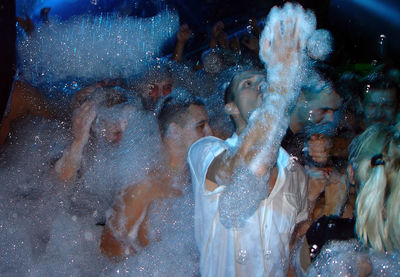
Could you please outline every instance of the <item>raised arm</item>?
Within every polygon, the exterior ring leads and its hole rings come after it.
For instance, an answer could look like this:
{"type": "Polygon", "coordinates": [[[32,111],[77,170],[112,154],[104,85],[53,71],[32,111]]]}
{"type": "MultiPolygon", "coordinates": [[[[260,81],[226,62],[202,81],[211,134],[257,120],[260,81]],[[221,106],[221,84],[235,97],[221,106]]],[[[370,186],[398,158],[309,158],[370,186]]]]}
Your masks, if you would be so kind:
{"type": "Polygon", "coordinates": [[[311,33],[310,29],[314,28],[312,18],[310,24],[307,20],[309,16],[301,7],[287,3],[283,9],[273,8],[269,16],[268,21],[260,39],[260,57],[266,66],[268,86],[264,87],[262,104],[251,115],[247,127],[240,135],[238,149],[233,155],[229,153],[224,154],[223,162],[227,167],[228,175],[232,173],[233,169],[244,166],[257,176],[265,176],[275,163],[281,141],[289,123],[289,109],[296,103],[299,92],[299,77],[302,73],[303,63],[303,53],[307,37],[304,33],[311,33]]]}
{"type": "Polygon", "coordinates": [[[71,144],[64,150],[63,155],[55,164],[55,171],[57,175],[61,180],[65,181],[69,181],[74,179],[81,165],[82,155],[84,148],[87,143],[89,138],[89,134],[92,123],[96,116],[95,106],[94,103],[87,101],[82,106],[75,110],[74,115],[72,121],[73,140],[71,144]]]}
{"type": "Polygon", "coordinates": [[[263,32],[260,42],[260,57],[266,65],[268,86],[263,88],[263,97],[261,105],[254,110],[247,121],[247,126],[239,136],[239,144],[233,153],[225,152],[211,164],[211,171],[217,184],[227,186],[220,197],[219,210],[221,223],[228,228],[232,226],[240,226],[245,223],[246,219],[255,212],[261,200],[267,198],[269,191],[269,180],[270,174],[276,162],[280,144],[289,124],[289,110],[296,103],[299,93],[299,81],[302,69],[303,59],[303,53],[307,37],[301,34],[308,23],[305,19],[306,14],[302,7],[287,3],[283,9],[274,8],[270,13],[266,27],[263,32]]]}
{"type": "Polygon", "coordinates": [[[185,24],[181,26],[177,35],[177,40],[174,52],[172,56],[172,60],[174,60],[179,63],[182,62],[183,56],[183,51],[186,43],[192,34],[190,29],[188,25],[186,24],[185,24]]]}

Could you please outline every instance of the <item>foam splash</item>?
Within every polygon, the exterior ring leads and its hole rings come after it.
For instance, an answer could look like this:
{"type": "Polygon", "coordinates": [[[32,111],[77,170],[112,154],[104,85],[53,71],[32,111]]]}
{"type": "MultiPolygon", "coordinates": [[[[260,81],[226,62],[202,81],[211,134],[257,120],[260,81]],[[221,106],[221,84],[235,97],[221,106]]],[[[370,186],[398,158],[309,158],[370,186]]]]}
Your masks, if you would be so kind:
{"type": "Polygon", "coordinates": [[[117,264],[108,266],[104,270],[101,276],[195,276],[199,275],[198,268],[199,255],[195,244],[194,235],[194,225],[193,221],[194,211],[194,201],[192,197],[193,193],[189,184],[185,189],[184,195],[178,198],[166,199],[153,203],[149,209],[149,236],[152,241],[148,246],[135,255],[128,258],[124,261],[117,264]]]}
{"type": "Polygon", "coordinates": [[[176,13],[169,11],[164,11],[154,17],[148,18],[121,17],[114,13],[95,16],[86,15],[77,17],[67,21],[51,22],[38,27],[29,39],[18,41],[18,54],[21,70],[27,80],[35,86],[50,86],[62,81],[72,79],[84,80],[89,79],[99,80],[107,78],[126,78],[138,72],[144,68],[150,59],[154,58],[161,53],[162,47],[177,31],[179,27],[179,19],[176,13]]]}
{"type": "Polygon", "coordinates": [[[357,264],[360,259],[365,259],[367,257],[373,268],[371,275],[376,276],[397,276],[400,271],[399,254],[398,252],[388,253],[390,252],[383,253],[379,253],[369,249],[365,249],[355,240],[348,241],[332,241],[323,248],[317,258],[309,268],[307,276],[358,276],[359,273],[357,264]]]}

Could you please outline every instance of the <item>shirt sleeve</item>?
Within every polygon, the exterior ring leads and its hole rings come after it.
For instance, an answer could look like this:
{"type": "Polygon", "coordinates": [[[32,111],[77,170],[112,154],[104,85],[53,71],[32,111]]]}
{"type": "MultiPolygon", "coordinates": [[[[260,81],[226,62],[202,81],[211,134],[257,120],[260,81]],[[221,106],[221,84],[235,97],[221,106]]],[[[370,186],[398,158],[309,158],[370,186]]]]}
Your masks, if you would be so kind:
{"type": "Polygon", "coordinates": [[[307,196],[307,177],[304,171],[304,169],[301,165],[297,164],[296,169],[297,178],[300,197],[300,204],[299,202],[300,211],[297,216],[296,219],[296,224],[297,224],[308,219],[309,214],[307,196]]]}

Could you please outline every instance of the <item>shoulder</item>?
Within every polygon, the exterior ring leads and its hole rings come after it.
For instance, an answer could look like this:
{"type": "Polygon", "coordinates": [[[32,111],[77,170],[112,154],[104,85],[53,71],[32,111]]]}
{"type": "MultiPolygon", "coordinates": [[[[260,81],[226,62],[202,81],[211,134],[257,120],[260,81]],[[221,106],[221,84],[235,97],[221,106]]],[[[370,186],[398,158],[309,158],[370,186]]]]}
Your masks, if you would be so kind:
{"type": "Polygon", "coordinates": [[[203,160],[208,157],[208,158],[212,157],[213,158],[221,152],[226,148],[226,146],[225,141],[213,136],[209,136],[201,139],[195,142],[190,148],[188,154],[188,160],[189,164],[190,164],[199,159],[203,160]]]}
{"type": "Polygon", "coordinates": [[[189,151],[187,160],[193,177],[198,178],[199,181],[206,173],[209,166],[215,158],[227,148],[225,141],[215,137],[209,136],[211,137],[206,137],[199,140],[192,145],[189,151]]]}
{"type": "Polygon", "coordinates": [[[277,163],[278,167],[283,168],[285,168],[292,172],[296,172],[298,171],[304,174],[304,169],[302,165],[298,162],[298,158],[295,156],[289,154],[284,148],[280,147],[278,155],[277,163]]]}

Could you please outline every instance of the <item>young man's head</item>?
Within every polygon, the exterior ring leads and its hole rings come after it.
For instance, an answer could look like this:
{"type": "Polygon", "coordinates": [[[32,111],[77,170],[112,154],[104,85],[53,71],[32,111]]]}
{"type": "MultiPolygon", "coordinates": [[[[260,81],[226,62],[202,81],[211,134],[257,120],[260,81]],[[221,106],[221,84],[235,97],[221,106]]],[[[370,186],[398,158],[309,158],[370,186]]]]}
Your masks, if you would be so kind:
{"type": "Polygon", "coordinates": [[[106,143],[113,144],[117,143],[121,140],[123,133],[127,128],[129,115],[136,110],[136,106],[128,102],[127,92],[123,89],[111,88],[97,88],[90,96],[88,99],[96,104],[96,111],[97,115],[91,129],[95,137],[104,139],[106,143]]]}
{"type": "Polygon", "coordinates": [[[136,88],[143,101],[144,108],[150,110],[154,110],[158,100],[163,97],[167,96],[171,93],[173,86],[172,74],[167,66],[156,66],[150,69],[139,82],[136,88]]]}
{"type": "Polygon", "coordinates": [[[199,99],[190,97],[185,99],[181,99],[169,97],[164,102],[158,115],[158,121],[161,137],[164,142],[171,142],[179,147],[186,152],[193,143],[199,139],[213,134],[209,125],[208,118],[203,102],[199,99]]]}
{"type": "MultiPolygon", "coordinates": [[[[310,78],[309,83],[303,86],[295,109],[291,116],[291,121],[298,124],[297,128],[300,130],[306,128],[320,129],[324,132],[334,132],[339,122],[339,112],[342,105],[342,97],[337,92],[333,83],[326,74],[319,72],[314,74],[314,78],[310,78]]],[[[292,130],[293,132],[293,126],[291,126],[292,130]]]]}
{"type": "Polygon", "coordinates": [[[266,78],[265,73],[260,71],[250,69],[248,70],[243,70],[235,74],[225,92],[225,109],[234,121],[237,130],[246,126],[249,118],[252,112],[262,104],[262,88],[266,86],[266,78]]]}
{"type": "Polygon", "coordinates": [[[382,75],[379,75],[365,82],[364,81],[360,102],[361,100],[361,107],[364,124],[366,128],[376,123],[382,123],[388,125],[394,122],[398,106],[398,89],[395,83],[388,80],[382,75]]]}

